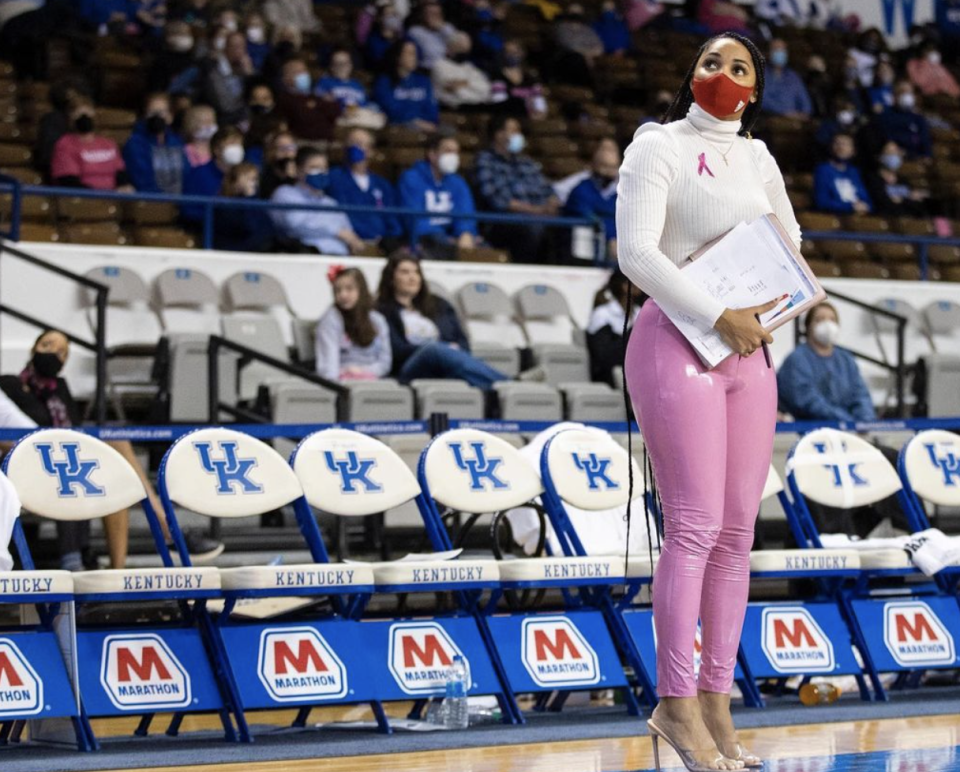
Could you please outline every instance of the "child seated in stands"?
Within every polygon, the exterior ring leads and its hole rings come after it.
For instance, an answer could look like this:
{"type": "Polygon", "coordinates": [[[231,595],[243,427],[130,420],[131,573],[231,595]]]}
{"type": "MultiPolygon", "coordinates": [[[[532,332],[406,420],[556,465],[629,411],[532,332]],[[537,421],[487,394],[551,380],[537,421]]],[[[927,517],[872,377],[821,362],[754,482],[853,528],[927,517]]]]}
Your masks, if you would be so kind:
{"type": "Polygon", "coordinates": [[[374,301],[361,269],[332,266],[328,273],[334,292],[334,304],[321,318],[316,329],[316,373],[330,380],[372,380],[388,375],[392,367],[392,355],[389,327],[383,315],[374,309],[374,301]]]}

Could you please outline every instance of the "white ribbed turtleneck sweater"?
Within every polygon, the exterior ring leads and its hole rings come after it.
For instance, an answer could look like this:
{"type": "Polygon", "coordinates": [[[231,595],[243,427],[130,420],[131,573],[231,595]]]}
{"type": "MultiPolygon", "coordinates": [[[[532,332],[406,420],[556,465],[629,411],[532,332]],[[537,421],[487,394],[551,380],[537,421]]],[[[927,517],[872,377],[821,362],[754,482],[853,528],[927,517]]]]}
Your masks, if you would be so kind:
{"type": "Polygon", "coordinates": [[[626,153],[620,172],[617,207],[618,261],[623,273],[652,298],[667,303],[712,327],[726,307],[686,279],[679,267],[692,253],[739,224],[773,212],[799,248],[801,233],[778,166],[762,141],[739,136],[740,121],[720,121],[693,103],[685,119],[662,125],[650,123],[639,127],[626,153]]]}

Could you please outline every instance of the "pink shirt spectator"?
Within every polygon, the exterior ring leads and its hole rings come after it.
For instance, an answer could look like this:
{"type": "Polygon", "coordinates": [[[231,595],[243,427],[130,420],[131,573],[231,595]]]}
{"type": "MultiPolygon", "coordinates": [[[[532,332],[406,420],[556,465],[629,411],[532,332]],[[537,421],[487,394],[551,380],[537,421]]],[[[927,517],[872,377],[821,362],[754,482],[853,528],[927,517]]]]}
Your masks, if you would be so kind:
{"type": "Polygon", "coordinates": [[[95,135],[88,139],[82,139],[80,134],[68,133],[61,137],[55,145],[51,161],[51,179],[56,180],[63,177],[77,177],[84,187],[102,190],[114,190],[116,186],[116,174],[125,169],[119,148],[113,140],[95,135]]]}
{"type": "Polygon", "coordinates": [[[191,168],[201,166],[212,160],[212,155],[208,144],[189,143],[184,146],[185,153],[188,163],[191,168]]]}
{"type": "Polygon", "coordinates": [[[960,86],[946,67],[941,62],[934,63],[925,58],[916,58],[908,61],[906,66],[909,77],[914,86],[924,95],[928,96],[940,94],[956,97],[960,96],[960,86]]]}

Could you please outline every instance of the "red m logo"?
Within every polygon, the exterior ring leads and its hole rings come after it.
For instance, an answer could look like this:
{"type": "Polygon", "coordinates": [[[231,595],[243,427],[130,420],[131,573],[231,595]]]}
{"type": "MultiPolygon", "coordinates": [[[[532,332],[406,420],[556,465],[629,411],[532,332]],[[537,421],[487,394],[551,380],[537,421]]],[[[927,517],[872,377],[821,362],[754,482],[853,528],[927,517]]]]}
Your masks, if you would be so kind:
{"type": "Polygon", "coordinates": [[[409,635],[402,635],[403,668],[417,667],[416,658],[423,667],[433,667],[435,659],[439,659],[441,665],[448,667],[452,665],[452,661],[449,655],[442,645],[438,637],[434,634],[429,634],[423,640],[423,648],[421,648],[416,639],[409,635]]]}
{"type": "Polygon", "coordinates": [[[310,640],[299,640],[296,656],[289,645],[285,640],[276,640],[274,646],[274,658],[276,675],[285,675],[288,671],[289,664],[295,673],[304,673],[310,669],[314,672],[327,672],[328,668],[316,648],[310,640]]]}
{"type": "Polygon", "coordinates": [[[794,618],[792,630],[787,627],[786,621],[779,619],[773,619],[775,642],[776,648],[783,648],[788,640],[792,648],[798,648],[804,645],[811,647],[816,647],[816,643],[804,619],[794,618]]]}
{"type": "Polygon", "coordinates": [[[565,658],[565,652],[569,651],[570,659],[582,659],[582,655],[575,645],[568,631],[563,628],[556,628],[552,642],[545,630],[541,629],[534,629],[534,636],[535,656],[537,661],[543,661],[547,659],[548,650],[552,659],[559,660],[565,658]]]}
{"type": "Polygon", "coordinates": [[[152,680],[154,670],[158,680],[172,680],[172,677],[155,647],[150,646],[142,649],[140,653],[142,658],[139,662],[133,652],[128,648],[120,647],[116,649],[118,681],[122,683],[131,681],[131,670],[135,674],[137,679],[143,681],[152,680]]]}
{"type": "Polygon", "coordinates": [[[10,660],[8,655],[4,652],[0,652],[0,687],[5,683],[9,687],[19,687],[23,686],[23,682],[13,664],[10,660]]]}
{"type": "Polygon", "coordinates": [[[904,613],[898,613],[895,615],[896,625],[896,634],[898,643],[904,643],[908,640],[907,636],[914,641],[922,641],[925,637],[932,641],[939,640],[939,637],[931,625],[926,615],[921,612],[915,612],[912,625],[904,613]]]}

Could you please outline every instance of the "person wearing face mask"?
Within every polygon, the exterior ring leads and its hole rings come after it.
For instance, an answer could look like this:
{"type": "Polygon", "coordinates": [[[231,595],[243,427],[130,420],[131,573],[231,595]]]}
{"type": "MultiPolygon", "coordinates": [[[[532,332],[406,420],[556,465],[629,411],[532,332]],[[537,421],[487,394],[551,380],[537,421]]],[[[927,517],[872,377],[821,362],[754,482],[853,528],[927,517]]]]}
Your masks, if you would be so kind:
{"type": "MultiPolygon", "coordinates": [[[[553,217],[558,213],[560,204],[540,165],[524,154],[525,140],[520,123],[515,117],[495,116],[491,121],[489,131],[492,142],[490,148],[477,154],[475,169],[476,189],[485,206],[492,211],[553,217]]],[[[500,223],[491,225],[485,233],[486,237],[494,246],[509,250],[517,262],[549,262],[552,258],[552,241],[548,228],[532,220],[529,224],[500,223]]]]}
{"type": "MultiPolygon", "coordinates": [[[[374,207],[378,209],[396,206],[396,194],[392,184],[383,177],[370,171],[370,164],[375,151],[374,136],[366,129],[354,128],[345,137],[344,165],[331,169],[328,190],[329,195],[342,205],[374,207]]],[[[388,253],[401,244],[402,229],[399,217],[375,212],[352,212],[348,215],[352,229],[361,239],[378,243],[388,253]]]]}
{"type": "MultiPolygon", "coordinates": [[[[226,207],[218,210],[215,221],[213,245],[214,249],[238,252],[266,253],[275,251],[275,233],[272,220],[264,208],[240,208],[226,207]]],[[[226,173],[220,193],[223,197],[252,200],[258,200],[259,168],[251,163],[240,163],[230,168],[226,173]]]]}
{"type": "Polygon", "coordinates": [[[888,142],[882,147],[876,170],[867,180],[867,185],[876,213],[887,216],[928,217],[932,214],[929,204],[930,191],[914,188],[900,178],[898,172],[903,162],[903,150],[893,142],[888,142]]]}
{"type": "MultiPolygon", "coordinates": [[[[211,140],[212,159],[207,163],[190,169],[185,176],[183,190],[184,195],[197,196],[219,196],[223,185],[224,178],[229,169],[244,161],[243,135],[235,126],[228,126],[218,130],[211,140]]],[[[199,204],[182,204],[180,208],[182,219],[187,223],[198,227],[203,223],[204,207],[199,204]]]]}
{"type": "Polygon", "coordinates": [[[615,259],[617,254],[617,236],[615,216],[616,212],[618,171],[622,161],[619,150],[607,144],[597,148],[593,156],[591,174],[574,188],[569,197],[564,208],[564,214],[574,217],[583,217],[602,220],[604,226],[608,258],[615,259]]]}
{"type": "Polygon", "coordinates": [[[183,176],[187,164],[182,141],[170,127],[172,116],[169,96],[164,93],[155,93],[147,96],[144,103],[143,114],[123,148],[123,157],[131,183],[140,192],[178,195],[182,192],[183,176]]]}
{"type": "Polygon", "coordinates": [[[237,124],[246,117],[246,108],[244,93],[246,80],[254,74],[253,64],[247,51],[247,42],[245,34],[239,31],[227,32],[223,50],[215,53],[206,63],[202,84],[202,93],[206,102],[216,110],[220,124],[237,124]]]}
{"type": "Polygon", "coordinates": [[[75,100],[80,97],[92,98],[93,89],[84,77],[77,75],[70,75],[55,82],[51,86],[49,98],[53,109],[46,113],[40,118],[34,150],[34,164],[43,173],[45,181],[49,181],[50,164],[54,147],[59,139],[71,130],[70,111],[75,100]]]}
{"type": "Polygon", "coordinates": [[[808,60],[804,77],[804,83],[810,98],[813,117],[821,119],[825,118],[829,115],[834,89],[833,79],[827,72],[826,62],[821,55],[811,55],[808,60]]]}
{"type": "Polygon", "coordinates": [[[81,187],[102,190],[116,190],[120,192],[133,192],[119,148],[114,140],[95,134],[96,110],[91,100],[79,96],[72,104],[69,115],[71,130],[59,139],[54,147],[51,160],[51,178],[54,184],[63,187],[81,187]]]}
{"type": "Polygon", "coordinates": [[[247,52],[255,71],[260,72],[270,51],[267,32],[267,23],[264,17],[256,10],[247,13],[243,21],[243,28],[246,39],[247,52]]]}
{"type": "Polygon", "coordinates": [[[823,158],[829,158],[834,137],[839,133],[855,134],[862,127],[863,122],[855,107],[856,106],[842,95],[838,95],[834,100],[831,114],[822,120],[814,136],[819,156],[823,158]]]}
{"type": "Polygon", "coordinates": [[[336,122],[342,111],[339,101],[329,95],[316,96],[312,92],[312,79],[306,63],[303,59],[293,58],[284,63],[281,70],[281,87],[276,97],[277,111],[286,120],[290,130],[295,136],[308,140],[332,140],[335,135],[336,122]]]}
{"type": "Polygon", "coordinates": [[[907,62],[906,69],[910,80],[919,92],[925,96],[932,96],[942,94],[955,98],[960,97],[960,85],[947,67],[943,64],[940,50],[935,43],[931,42],[924,45],[918,57],[911,59],[907,62]]]}
{"type": "Polygon", "coordinates": [[[869,140],[871,154],[876,154],[879,145],[892,140],[902,148],[909,159],[930,158],[932,154],[932,141],[930,127],[926,118],[917,111],[917,101],[913,86],[908,80],[900,80],[894,86],[894,106],[873,118],[867,130],[863,132],[864,138],[869,140]]]}
{"type": "Polygon", "coordinates": [[[457,139],[451,133],[437,132],[428,138],[425,159],[416,163],[402,174],[399,181],[400,206],[407,208],[436,213],[433,217],[408,217],[407,229],[410,234],[410,241],[429,258],[454,258],[458,247],[470,249],[475,246],[477,238],[477,222],[467,217],[476,210],[473,195],[465,179],[458,173],[460,166],[460,148],[457,139]],[[448,216],[455,211],[456,217],[448,216]]]}
{"type": "Polygon", "coordinates": [[[385,56],[384,71],[375,81],[373,90],[374,100],[386,115],[390,124],[406,124],[421,131],[434,131],[439,119],[439,107],[434,95],[430,78],[418,70],[420,64],[417,45],[410,39],[397,41],[385,56]]]}
{"type": "Polygon", "coordinates": [[[783,362],[777,375],[781,408],[798,420],[851,421],[871,421],[876,419],[876,413],[867,387],[851,354],[837,345],[840,333],[839,317],[835,307],[826,301],[807,312],[805,321],[806,341],[798,346],[783,362]]]}
{"type": "Polygon", "coordinates": [[[175,20],[167,22],[163,32],[163,47],[154,58],[147,76],[147,87],[152,91],[163,91],[169,93],[183,93],[192,96],[196,93],[200,79],[200,71],[195,50],[195,40],[191,26],[184,21],[175,20]]]}
{"type": "Polygon", "coordinates": [[[871,111],[877,115],[893,107],[895,100],[893,90],[893,86],[896,76],[896,72],[892,64],[887,61],[881,61],[876,68],[873,84],[866,90],[866,95],[871,111]]]}
{"type": "Polygon", "coordinates": [[[817,166],[814,173],[814,206],[818,211],[845,214],[853,213],[865,214],[872,212],[872,202],[859,170],[852,162],[855,155],[855,146],[853,137],[844,133],[839,133],[834,137],[830,160],[817,166]]]}
{"type": "Polygon", "coordinates": [[[537,75],[525,66],[525,53],[522,43],[516,39],[508,39],[504,45],[499,69],[493,73],[491,87],[491,106],[495,112],[521,118],[527,117],[536,118],[546,116],[547,106],[543,93],[543,88],[537,75]]]}
{"type": "Polygon", "coordinates": [[[338,202],[327,194],[330,176],[327,155],[314,147],[303,147],[298,151],[296,159],[297,179],[295,183],[279,186],[270,198],[272,202],[280,204],[305,204],[325,207],[329,209],[278,209],[270,212],[277,234],[311,251],[332,255],[362,254],[366,248],[362,239],[354,232],[346,215],[333,209],[338,202]]]}
{"type": "Polygon", "coordinates": [[[282,185],[290,185],[295,184],[297,179],[296,158],[298,147],[295,137],[288,131],[284,129],[276,132],[267,137],[265,144],[264,164],[260,179],[259,190],[262,198],[269,199],[275,190],[282,185]]]}
{"type": "Polygon", "coordinates": [[[271,87],[261,79],[251,79],[246,83],[244,100],[246,107],[247,120],[241,124],[241,129],[245,128],[245,160],[262,167],[264,158],[264,146],[267,138],[276,132],[287,128],[286,122],[275,111],[275,99],[271,87]]]}
{"type": "Polygon", "coordinates": [[[699,51],[662,123],[640,125],[620,167],[616,221],[620,270],[648,296],[627,344],[624,373],[634,412],[640,423],[662,504],[663,544],[653,581],[653,616],[656,627],[658,704],[648,725],[655,740],[675,747],[689,771],[761,768],[764,762],[741,745],[730,712],[730,695],[749,589],[749,558],[759,506],[771,462],[777,414],[776,377],[759,348],[774,341],[755,316],[776,308],[783,298],[769,297],[756,307],[732,309],[688,279],[681,268],[697,250],[739,225],[773,213],[797,249],[802,237],[780,170],[764,143],[750,137],[764,100],[764,59],[754,43],[740,34],[724,32],[706,41],[699,51]],[[705,330],[714,330],[735,353],[709,371],[661,308],[671,306],[705,330]],[[702,665],[696,675],[693,658],[698,619],[702,628],[702,665]]]}
{"type": "Polygon", "coordinates": [[[467,109],[480,105],[485,106],[491,99],[491,83],[485,73],[469,60],[472,44],[470,37],[464,33],[458,33],[450,39],[445,55],[436,61],[431,72],[433,87],[439,101],[444,107],[452,109],[467,109]]]}
{"type": "Polygon", "coordinates": [[[368,36],[363,44],[363,50],[365,62],[368,68],[374,70],[381,69],[391,48],[401,37],[404,31],[404,24],[403,19],[392,3],[386,2],[378,6],[376,21],[368,36]]]}
{"type": "Polygon", "coordinates": [[[856,70],[858,80],[861,87],[869,87],[873,81],[875,69],[880,60],[889,54],[881,31],[874,27],[862,32],[856,46],[848,50],[848,56],[856,70]]]}
{"type": "Polygon", "coordinates": [[[211,159],[211,140],[218,130],[216,115],[212,107],[205,105],[194,105],[187,109],[183,118],[183,136],[186,141],[184,148],[189,168],[194,168],[208,163],[211,159]]]}
{"type": "Polygon", "coordinates": [[[775,39],[770,42],[763,108],[764,112],[797,120],[808,120],[812,112],[812,103],[805,84],[796,71],[788,67],[789,55],[787,44],[781,39],[775,39]]]}
{"type": "Polygon", "coordinates": [[[338,126],[355,126],[363,128],[376,129],[382,128],[386,122],[386,116],[380,111],[379,107],[368,99],[366,88],[353,77],[353,55],[347,48],[337,48],[331,54],[328,73],[319,79],[313,88],[316,95],[336,99],[339,103],[343,111],[338,122],[338,126]]]}

